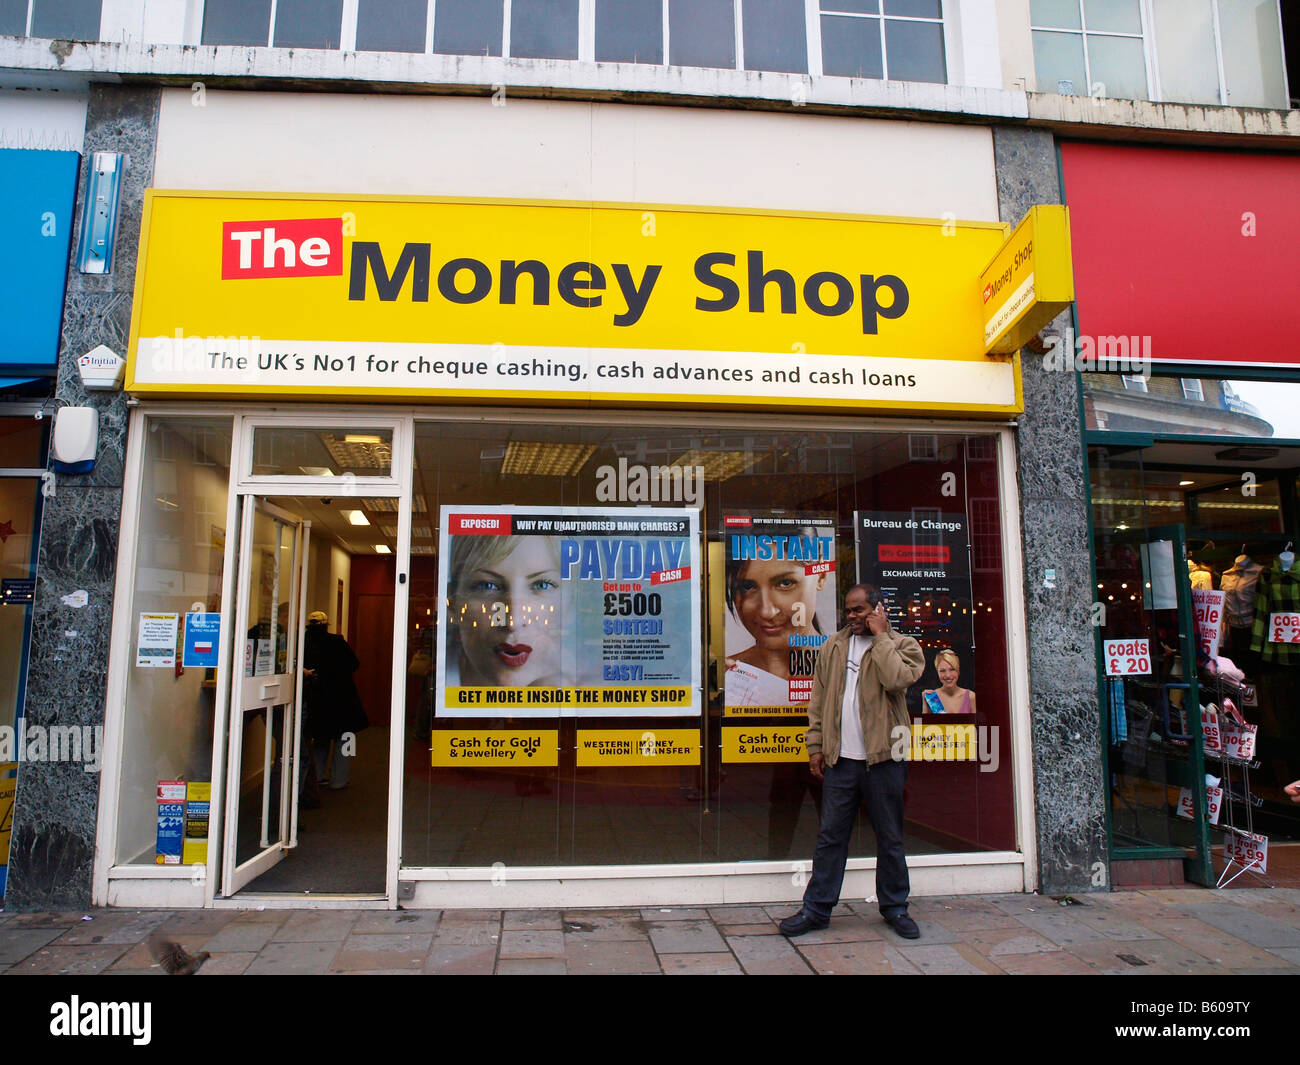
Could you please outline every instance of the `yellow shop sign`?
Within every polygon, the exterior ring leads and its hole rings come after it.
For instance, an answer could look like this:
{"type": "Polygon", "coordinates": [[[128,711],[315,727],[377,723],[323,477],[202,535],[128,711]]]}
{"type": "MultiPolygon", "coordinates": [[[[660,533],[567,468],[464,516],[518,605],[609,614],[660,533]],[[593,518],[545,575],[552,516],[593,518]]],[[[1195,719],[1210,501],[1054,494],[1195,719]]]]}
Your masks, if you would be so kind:
{"type": "Polygon", "coordinates": [[[678,766],[699,764],[700,736],[698,729],[642,729],[580,730],[576,734],[577,750],[576,765],[580,767],[623,766],[678,766]]]}
{"type": "Polygon", "coordinates": [[[755,726],[727,727],[722,730],[722,761],[726,763],[749,762],[807,762],[808,756],[804,743],[806,725],[793,726],[755,726]]]}
{"type": "Polygon", "coordinates": [[[437,729],[432,732],[432,765],[440,767],[483,767],[558,766],[558,732],[554,730],[460,730],[437,729]]]}
{"type": "Polygon", "coordinates": [[[980,275],[979,283],[984,319],[984,341],[989,354],[1015,353],[1068,306],[1074,298],[1068,210],[1065,206],[1036,206],[1031,209],[980,275]]]}
{"type": "Polygon", "coordinates": [[[1001,414],[1021,410],[1016,365],[986,358],[981,303],[973,281],[1005,239],[1003,224],[610,204],[227,194],[151,190],[146,199],[128,365],[128,388],[136,393],[410,396],[444,399],[762,406],[943,408],[1001,414]]]}

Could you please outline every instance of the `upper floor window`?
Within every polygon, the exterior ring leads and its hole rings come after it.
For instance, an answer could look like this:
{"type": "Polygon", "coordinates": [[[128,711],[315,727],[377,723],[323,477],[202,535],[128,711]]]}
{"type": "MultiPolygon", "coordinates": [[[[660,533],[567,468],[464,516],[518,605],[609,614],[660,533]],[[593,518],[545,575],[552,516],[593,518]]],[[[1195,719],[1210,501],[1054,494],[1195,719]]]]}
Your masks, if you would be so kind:
{"type": "Polygon", "coordinates": [[[820,0],[820,22],[823,68],[825,74],[896,80],[946,82],[946,73],[941,0],[820,0]]]}
{"type": "Polygon", "coordinates": [[[1111,98],[1282,108],[1288,107],[1281,19],[1278,0],[1031,0],[1031,21],[1038,91],[1111,98]]]}
{"type": "Polygon", "coordinates": [[[0,0],[0,35],[25,36],[78,41],[99,41],[100,27],[103,0],[0,0]]]}
{"type": "Polygon", "coordinates": [[[1194,379],[1180,378],[1184,398],[1196,401],[1203,401],[1205,397],[1202,383],[1200,379],[1194,379]]]}
{"type": "MultiPolygon", "coordinates": [[[[204,0],[201,39],[204,44],[383,51],[685,66],[945,83],[946,77],[943,0],[204,0]]],[[[34,0],[0,0],[0,20],[8,5],[34,0]]]]}

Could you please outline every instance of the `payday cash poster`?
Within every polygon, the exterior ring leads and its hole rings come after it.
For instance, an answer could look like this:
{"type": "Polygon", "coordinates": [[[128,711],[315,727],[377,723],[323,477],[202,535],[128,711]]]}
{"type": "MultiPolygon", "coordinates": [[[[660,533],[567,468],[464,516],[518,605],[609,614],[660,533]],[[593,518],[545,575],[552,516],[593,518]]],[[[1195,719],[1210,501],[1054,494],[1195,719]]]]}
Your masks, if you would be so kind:
{"type": "Polygon", "coordinates": [[[726,716],[805,715],[811,695],[814,669],[821,646],[837,629],[835,541],[835,518],[830,515],[751,513],[723,516],[726,574],[726,599],[724,699],[726,716]]]}
{"type": "Polygon", "coordinates": [[[681,508],[509,507],[443,506],[440,513],[439,589],[447,614],[438,628],[436,714],[445,718],[648,717],[689,716],[700,714],[700,577],[698,511],[681,508]]]}

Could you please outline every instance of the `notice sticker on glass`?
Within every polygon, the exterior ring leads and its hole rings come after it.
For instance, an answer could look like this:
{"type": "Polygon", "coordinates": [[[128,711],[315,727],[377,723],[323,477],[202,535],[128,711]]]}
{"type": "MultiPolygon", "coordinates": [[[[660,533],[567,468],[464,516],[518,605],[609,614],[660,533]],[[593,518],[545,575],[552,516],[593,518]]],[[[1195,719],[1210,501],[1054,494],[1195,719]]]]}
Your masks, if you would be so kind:
{"type": "Polygon", "coordinates": [[[1275,643],[1300,643],[1300,613],[1270,613],[1268,623],[1268,642],[1275,643]]]}
{"type": "Polygon", "coordinates": [[[136,666],[141,667],[157,667],[174,668],[176,661],[178,622],[178,613],[153,613],[141,612],[139,618],[136,666]]]}

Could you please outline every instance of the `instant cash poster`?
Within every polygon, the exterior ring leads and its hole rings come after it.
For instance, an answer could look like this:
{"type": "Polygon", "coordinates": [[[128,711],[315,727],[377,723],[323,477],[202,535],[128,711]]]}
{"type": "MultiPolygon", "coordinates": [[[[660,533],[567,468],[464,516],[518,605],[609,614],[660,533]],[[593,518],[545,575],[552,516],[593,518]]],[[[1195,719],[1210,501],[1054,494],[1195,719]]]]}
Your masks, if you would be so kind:
{"type": "Polygon", "coordinates": [[[806,715],[819,648],[836,630],[835,517],[828,515],[753,513],[724,515],[725,585],[726,604],[724,697],[727,716],[806,715]]]}
{"type": "Polygon", "coordinates": [[[700,576],[697,510],[681,508],[511,507],[443,506],[440,513],[439,593],[447,615],[438,628],[436,710],[438,717],[495,718],[692,716],[700,713],[700,576]]]}

